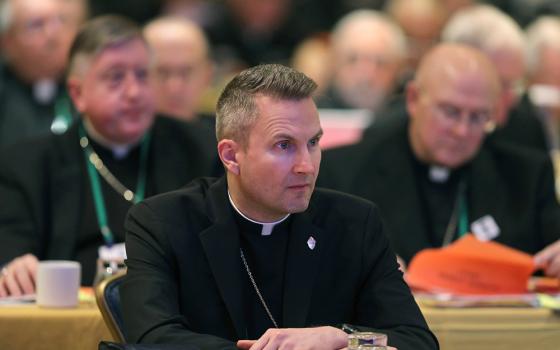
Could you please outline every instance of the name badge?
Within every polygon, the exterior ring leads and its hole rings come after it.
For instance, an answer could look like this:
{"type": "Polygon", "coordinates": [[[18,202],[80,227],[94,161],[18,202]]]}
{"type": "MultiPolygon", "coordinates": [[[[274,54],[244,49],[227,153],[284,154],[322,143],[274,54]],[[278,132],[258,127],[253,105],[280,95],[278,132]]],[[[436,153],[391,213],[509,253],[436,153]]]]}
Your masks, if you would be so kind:
{"type": "Polygon", "coordinates": [[[471,230],[476,237],[481,241],[488,241],[492,240],[497,237],[500,233],[500,229],[491,215],[486,215],[471,223],[471,230]]]}
{"type": "Polygon", "coordinates": [[[124,243],[118,243],[111,246],[111,247],[104,245],[99,247],[98,251],[99,259],[107,261],[122,261],[126,259],[126,251],[124,243]]]}

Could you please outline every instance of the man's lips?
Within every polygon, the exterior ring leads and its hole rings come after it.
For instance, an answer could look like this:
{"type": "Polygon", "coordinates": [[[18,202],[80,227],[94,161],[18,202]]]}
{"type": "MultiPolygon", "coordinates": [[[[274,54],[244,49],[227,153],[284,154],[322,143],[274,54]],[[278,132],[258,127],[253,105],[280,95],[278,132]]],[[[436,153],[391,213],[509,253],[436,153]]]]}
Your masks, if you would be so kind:
{"type": "Polygon", "coordinates": [[[308,183],[303,183],[305,184],[297,184],[288,186],[289,189],[303,189],[308,188],[312,185],[308,183]]]}

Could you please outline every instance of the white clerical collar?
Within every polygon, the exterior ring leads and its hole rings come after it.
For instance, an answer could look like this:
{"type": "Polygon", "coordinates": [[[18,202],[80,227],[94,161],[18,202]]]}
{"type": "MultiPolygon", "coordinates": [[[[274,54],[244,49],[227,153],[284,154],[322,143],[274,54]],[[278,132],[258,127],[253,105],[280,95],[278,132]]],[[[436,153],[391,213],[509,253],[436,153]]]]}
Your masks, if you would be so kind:
{"type": "Polygon", "coordinates": [[[58,85],[54,80],[50,79],[43,79],[36,82],[32,84],[32,90],[35,101],[41,104],[46,104],[51,103],[54,99],[56,95],[58,89],[58,85]]]}
{"type": "Polygon", "coordinates": [[[289,214],[277,221],[273,222],[266,223],[257,221],[250,218],[243,214],[236,206],[228,190],[228,197],[231,204],[238,214],[240,215],[247,220],[253,223],[260,225],[262,225],[261,235],[264,236],[269,236],[272,232],[275,225],[279,224],[285,220],[291,215],[289,214]]]}
{"type": "Polygon", "coordinates": [[[115,159],[120,160],[126,157],[131,149],[135,145],[120,144],[116,144],[108,140],[98,132],[87,118],[84,118],[84,126],[89,137],[90,137],[95,141],[101,145],[111,150],[115,159]]]}
{"type": "Polygon", "coordinates": [[[438,183],[445,183],[449,179],[450,173],[450,169],[446,167],[433,165],[429,167],[429,177],[431,181],[438,183]]]}

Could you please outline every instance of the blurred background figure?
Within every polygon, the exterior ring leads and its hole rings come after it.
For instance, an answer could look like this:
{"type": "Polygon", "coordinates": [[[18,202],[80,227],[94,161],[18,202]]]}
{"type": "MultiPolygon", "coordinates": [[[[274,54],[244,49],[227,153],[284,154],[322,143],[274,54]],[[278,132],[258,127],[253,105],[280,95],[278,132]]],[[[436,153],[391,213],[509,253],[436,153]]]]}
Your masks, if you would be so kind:
{"type": "Polygon", "coordinates": [[[540,16],[547,15],[560,15],[560,2],[556,0],[488,0],[486,2],[490,3],[498,7],[503,11],[509,14],[522,26],[526,26],[540,16]]]}
{"type": "Polygon", "coordinates": [[[0,265],[5,268],[0,277],[0,296],[26,294],[34,291],[37,260],[62,259],[79,261],[82,266],[82,285],[91,285],[95,277],[97,259],[107,260],[107,254],[102,252],[109,250],[112,256],[124,256],[124,240],[124,219],[130,207],[146,197],[179,188],[196,177],[213,175],[216,164],[216,144],[214,132],[198,125],[156,115],[155,97],[149,79],[151,54],[140,27],[128,19],[113,15],[98,17],[86,23],[79,32],[70,50],[67,84],[68,90],[81,118],[63,134],[32,138],[9,147],[0,152],[0,201],[11,205],[0,205],[0,265]]]}
{"type": "Polygon", "coordinates": [[[89,4],[92,18],[102,15],[109,14],[116,14],[125,16],[133,20],[138,23],[143,24],[158,16],[167,0],[120,0],[116,1],[112,0],[87,0],[89,4]]]}
{"type": "Polygon", "coordinates": [[[324,95],[319,98],[317,103],[319,108],[334,108],[347,109],[351,108],[366,109],[374,114],[383,106],[394,91],[407,53],[406,39],[401,29],[382,13],[374,10],[356,10],[343,17],[336,25],[333,31],[331,40],[333,69],[331,81],[324,95]]]}
{"type": "Polygon", "coordinates": [[[531,24],[527,29],[527,36],[528,40],[527,51],[528,75],[528,95],[532,103],[536,106],[538,111],[537,115],[545,127],[549,150],[551,154],[555,168],[555,173],[557,197],[560,198],[560,18],[552,16],[543,16],[531,24]]]}
{"type": "Polygon", "coordinates": [[[237,72],[244,68],[261,63],[280,63],[287,64],[295,47],[302,39],[315,32],[320,28],[323,20],[322,11],[322,6],[316,6],[316,2],[285,0],[225,0],[217,10],[214,22],[209,24],[206,30],[213,49],[213,57],[220,69],[218,76],[222,76],[237,72]],[[314,16],[309,16],[309,10],[313,11],[314,16]],[[302,8],[309,8],[303,12],[302,8]]]}
{"type": "Polygon", "coordinates": [[[461,43],[473,46],[483,51],[495,65],[502,85],[501,109],[496,118],[496,131],[487,139],[492,142],[508,142],[533,148],[542,151],[547,151],[546,140],[543,127],[536,116],[536,110],[527,97],[523,94],[526,71],[525,53],[526,39],[522,30],[511,17],[491,5],[474,5],[457,11],[450,19],[443,30],[442,35],[442,41],[461,43]]]}
{"type": "Polygon", "coordinates": [[[403,29],[408,41],[407,67],[406,78],[410,78],[413,74],[421,58],[434,44],[438,42],[441,32],[447,18],[447,11],[442,0],[388,0],[385,10],[396,22],[403,29]]]}
{"type": "Polygon", "coordinates": [[[291,59],[291,66],[295,69],[305,74],[316,82],[318,87],[315,94],[321,95],[327,87],[331,78],[332,72],[332,65],[330,51],[330,36],[326,33],[317,33],[301,41],[296,48],[291,59]]]}
{"type": "Polygon", "coordinates": [[[528,91],[530,99],[540,110],[538,115],[546,126],[547,134],[550,148],[557,151],[560,147],[559,139],[560,103],[560,20],[558,17],[546,16],[538,19],[527,28],[528,43],[527,48],[528,78],[528,91]]]}
{"type": "Polygon", "coordinates": [[[318,184],[352,193],[375,202],[383,215],[395,251],[407,262],[419,251],[425,248],[445,246],[468,232],[484,240],[491,239],[535,255],[535,262],[550,276],[560,277],[560,207],[555,197],[552,164],[546,154],[508,143],[485,143],[486,125],[494,119],[501,105],[501,83],[493,63],[488,59],[487,55],[472,47],[456,44],[444,43],[435,47],[425,55],[413,80],[408,83],[406,91],[406,110],[404,114],[375,122],[364,139],[358,144],[324,152],[318,184]]]}
{"type": "Polygon", "coordinates": [[[66,94],[62,80],[67,61],[67,56],[70,44],[87,12],[83,1],[61,0],[0,0],[0,41],[2,60],[0,64],[0,148],[24,138],[49,131],[64,132],[72,120],[71,104],[66,94]]]}
{"type": "Polygon", "coordinates": [[[152,49],[153,59],[151,66],[151,81],[156,97],[157,108],[159,113],[186,120],[200,119],[199,111],[201,100],[212,81],[212,64],[209,58],[209,50],[207,41],[203,32],[196,24],[183,18],[173,17],[162,17],[149,23],[144,30],[145,37],[152,49]]]}

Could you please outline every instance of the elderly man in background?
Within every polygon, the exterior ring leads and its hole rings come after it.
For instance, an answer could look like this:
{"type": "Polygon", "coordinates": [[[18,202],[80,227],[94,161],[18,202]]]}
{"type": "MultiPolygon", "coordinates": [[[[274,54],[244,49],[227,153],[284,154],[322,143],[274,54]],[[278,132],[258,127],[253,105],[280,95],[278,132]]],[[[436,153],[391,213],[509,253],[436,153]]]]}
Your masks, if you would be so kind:
{"type": "Polygon", "coordinates": [[[502,86],[501,105],[499,113],[497,113],[495,123],[496,130],[488,139],[492,142],[507,142],[522,145],[546,152],[547,148],[546,139],[543,127],[536,116],[537,113],[533,105],[526,96],[521,99],[524,89],[524,82],[526,75],[525,49],[527,42],[522,30],[510,16],[489,5],[474,5],[458,11],[451,17],[442,32],[442,41],[447,42],[461,43],[475,47],[484,52],[495,65],[502,86]]]}
{"type": "Polygon", "coordinates": [[[417,0],[413,1],[405,0],[391,0],[386,2],[385,10],[403,30],[406,36],[409,49],[407,55],[407,78],[412,78],[419,62],[426,52],[439,41],[441,31],[447,19],[448,15],[445,5],[441,0],[417,0]]]}
{"type": "Polygon", "coordinates": [[[543,16],[534,21],[527,29],[528,44],[526,48],[528,68],[528,95],[530,100],[538,109],[537,115],[545,127],[549,150],[555,166],[555,172],[557,196],[560,199],[560,18],[551,16],[543,16]]]}
{"type": "Polygon", "coordinates": [[[400,28],[382,13],[372,10],[356,10],[343,17],[336,25],[332,34],[332,54],[333,68],[332,79],[326,93],[318,99],[318,108],[354,108],[370,110],[374,114],[382,108],[395,89],[399,79],[399,74],[406,58],[407,53],[406,38],[400,28]]]}
{"type": "Polygon", "coordinates": [[[153,57],[151,68],[151,82],[155,93],[157,109],[160,113],[184,120],[192,120],[199,119],[200,115],[201,100],[208,88],[212,80],[212,64],[209,58],[209,47],[204,33],[195,23],[185,19],[176,17],[161,17],[147,24],[144,29],[145,37],[152,49],[153,57]]]}
{"type": "Polygon", "coordinates": [[[123,221],[130,206],[148,196],[178,188],[197,176],[209,175],[215,166],[214,155],[215,140],[206,128],[162,117],[156,118],[154,96],[148,80],[149,50],[139,27],[125,18],[107,15],[88,22],[78,34],[70,50],[67,84],[70,95],[82,119],[61,135],[50,135],[15,144],[0,154],[0,199],[0,263],[3,267],[0,279],[0,296],[34,293],[37,259],[57,259],[76,260],[82,264],[82,285],[91,285],[96,271],[96,260],[106,258],[97,252],[104,245],[113,251],[111,255],[124,255],[124,235],[123,221]]]}
{"type": "Polygon", "coordinates": [[[71,105],[62,83],[62,79],[67,60],[68,50],[86,10],[84,2],[77,2],[70,7],[62,0],[0,0],[0,50],[2,57],[0,64],[0,147],[4,147],[22,139],[42,133],[55,132],[64,132],[71,122],[72,118],[71,105]]]}
{"type": "Polygon", "coordinates": [[[527,44],[528,82],[529,86],[528,93],[530,99],[540,110],[539,116],[546,126],[550,150],[560,150],[560,144],[559,136],[560,128],[560,23],[560,18],[551,16],[545,16],[539,18],[527,28],[528,46],[527,44]]]}
{"type": "Polygon", "coordinates": [[[345,190],[368,199],[376,201],[387,223],[392,243],[397,253],[407,262],[419,251],[426,248],[445,246],[467,232],[473,232],[479,239],[496,241],[535,255],[535,261],[548,275],[560,277],[560,208],[555,197],[551,164],[549,158],[541,152],[507,143],[499,144],[483,144],[487,124],[494,122],[502,102],[501,83],[493,65],[483,53],[471,47],[450,43],[437,46],[423,59],[414,80],[409,83],[406,93],[407,114],[374,124],[368,135],[361,143],[325,153],[320,184],[345,190]]]}

